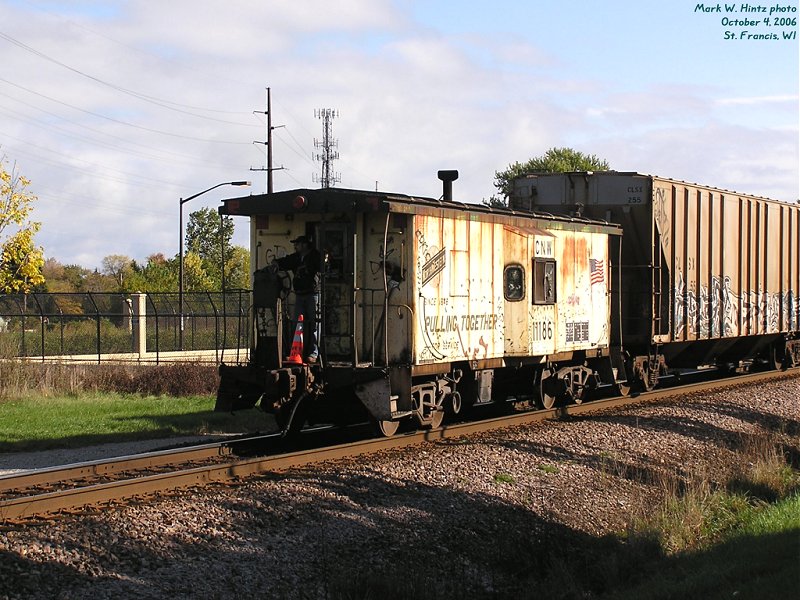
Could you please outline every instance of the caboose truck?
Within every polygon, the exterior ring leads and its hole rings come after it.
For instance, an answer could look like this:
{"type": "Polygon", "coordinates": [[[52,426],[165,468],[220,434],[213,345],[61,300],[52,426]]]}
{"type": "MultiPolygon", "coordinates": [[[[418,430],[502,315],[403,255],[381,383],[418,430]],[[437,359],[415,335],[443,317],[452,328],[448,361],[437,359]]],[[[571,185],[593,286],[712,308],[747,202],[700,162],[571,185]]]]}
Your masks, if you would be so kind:
{"type": "Polygon", "coordinates": [[[622,287],[620,328],[612,327],[611,345],[624,343],[629,377],[639,389],[651,389],[669,368],[695,368],[712,365],[727,370],[745,371],[759,364],[774,368],[800,364],[800,297],[800,205],[642,174],[612,171],[530,175],[516,180],[510,204],[512,208],[566,215],[577,214],[621,224],[625,234],[620,259],[622,287]]]}
{"type": "Polygon", "coordinates": [[[619,278],[611,266],[619,252],[621,233],[619,226],[583,217],[556,216],[456,202],[451,197],[456,171],[440,171],[445,193],[439,200],[386,193],[331,188],[294,190],[225,200],[219,213],[250,217],[253,282],[253,343],[247,364],[222,365],[216,410],[227,411],[253,407],[258,401],[288,433],[298,430],[305,422],[344,423],[369,416],[383,435],[392,435],[406,417],[423,427],[439,427],[446,412],[453,415],[469,407],[507,400],[537,402],[549,407],[562,400],[582,401],[590,388],[625,380],[622,346],[612,332],[619,324],[611,300],[619,297],[619,278]],[[312,239],[322,257],[318,310],[320,359],[313,364],[286,361],[298,327],[287,319],[294,298],[285,273],[274,271],[273,260],[290,252],[290,240],[304,234],[312,239]]]}

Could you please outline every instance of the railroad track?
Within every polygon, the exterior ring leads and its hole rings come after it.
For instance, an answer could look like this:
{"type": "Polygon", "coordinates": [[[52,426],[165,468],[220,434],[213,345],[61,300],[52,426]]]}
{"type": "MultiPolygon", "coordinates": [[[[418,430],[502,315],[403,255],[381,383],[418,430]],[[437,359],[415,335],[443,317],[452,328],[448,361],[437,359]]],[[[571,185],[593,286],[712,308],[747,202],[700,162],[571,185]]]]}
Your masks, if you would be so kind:
{"type": "Polygon", "coordinates": [[[329,460],[350,458],[375,452],[547,420],[591,413],[629,405],[660,400],[676,395],[800,376],[800,368],[787,371],[773,371],[697,383],[662,389],[632,397],[619,397],[545,410],[531,410],[485,420],[452,424],[437,429],[412,432],[391,437],[365,440],[331,446],[242,459],[237,453],[237,446],[259,443],[269,444],[278,440],[280,436],[272,435],[135,455],[50,468],[0,477],[0,524],[50,515],[182,489],[238,480],[259,473],[276,472],[329,460]]]}

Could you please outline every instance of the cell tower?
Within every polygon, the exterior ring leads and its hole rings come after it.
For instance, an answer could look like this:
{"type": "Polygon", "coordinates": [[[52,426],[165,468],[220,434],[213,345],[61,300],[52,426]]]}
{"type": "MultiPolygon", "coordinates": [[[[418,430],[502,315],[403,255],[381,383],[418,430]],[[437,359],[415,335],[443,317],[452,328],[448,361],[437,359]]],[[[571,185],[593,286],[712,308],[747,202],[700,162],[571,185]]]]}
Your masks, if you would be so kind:
{"type": "Polygon", "coordinates": [[[315,111],[315,117],[323,120],[323,138],[321,142],[315,138],[314,143],[315,148],[321,149],[321,153],[313,153],[313,159],[322,162],[321,176],[313,175],[313,181],[320,184],[322,188],[326,188],[333,187],[336,183],[341,181],[341,175],[332,171],[332,165],[333,161],[339,158],[339,153],[334,149],[338,147],[338,141],[332,137],[332,119],[338,116],[338,111],[333,109],[319,109],[315,111]]]}

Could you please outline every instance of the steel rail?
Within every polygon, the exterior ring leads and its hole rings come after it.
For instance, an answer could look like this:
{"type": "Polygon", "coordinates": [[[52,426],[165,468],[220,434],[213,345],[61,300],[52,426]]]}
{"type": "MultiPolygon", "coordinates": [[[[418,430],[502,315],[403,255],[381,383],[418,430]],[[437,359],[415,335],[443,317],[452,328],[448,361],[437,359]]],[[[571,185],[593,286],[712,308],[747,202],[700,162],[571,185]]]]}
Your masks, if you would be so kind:
{"type": "Polygon", "coordinates": [[[187,447],[153,451],[61,465],[0,476],[0,493],[27,488],[95,477],[111,476],[129,471],[153,469],[173,464],[187,463],[232,455],[235,445],[276,437],[276,435],[265,435],[215,442],[187,447]]]}
{"type": "Polygon", "coordinates": [[[224,447],[223,442],[184,449],[176,449],[121,456],[110,459],[102,459],[69,464],[28,471],[18,474],[0,476],[0,493],[18,489],[51,484],[70,480],[113,475],[130,470],[139,470],[159,467],[171,464],[201,460],[231,453],[229,449],[224,447]]]}
{"type": "Polygon", "coordinates": [[[517,426],[550,419],[586,414],[620,407],[652,402],[674,396],[712,389],[743,385],[781,378],[792,379],[800,376],[800,368],[787,371],[752,374],[658,390],[631,397],[618,397],[545,410],[531,411],[479,421],[453,424],[432,430],[412,432],[392,437],[366,440],[318,449],[306,450],[272,456],[243,459],[222,465],[218,464],[106,483],[0,501],[0,522],[23,519],[77,509],[88,506],[171,491],[189,487],[230,481],[265,472],[277,472],[335,459],[351,458],[367,454],[477,433],[517,426]]]}

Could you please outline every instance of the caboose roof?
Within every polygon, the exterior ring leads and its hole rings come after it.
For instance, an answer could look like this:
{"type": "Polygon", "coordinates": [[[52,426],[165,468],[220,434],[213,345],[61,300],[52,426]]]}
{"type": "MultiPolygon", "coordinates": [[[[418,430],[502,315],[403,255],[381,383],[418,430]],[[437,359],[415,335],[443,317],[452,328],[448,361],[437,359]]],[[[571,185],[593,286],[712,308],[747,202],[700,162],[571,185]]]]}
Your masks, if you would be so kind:
{"type": "Polygon", "coordinates": [[[621,236],[621,229],[618,225],[599,220],[500,207],[391,193],[340,188],[328,188],[314,189],[302,188],[266,194],[252,194],[248,196],[224,199],[218,213],[224,215],[252,216],[273,214],[310,213],[390,213],[421,214],[447,216],[454,218],[465,218],[470,215],[494,222],[500,222],[519,227],[537,226],[537,221],[562,224],[560,226],[596,229],[621,236]]]}

